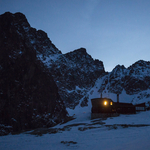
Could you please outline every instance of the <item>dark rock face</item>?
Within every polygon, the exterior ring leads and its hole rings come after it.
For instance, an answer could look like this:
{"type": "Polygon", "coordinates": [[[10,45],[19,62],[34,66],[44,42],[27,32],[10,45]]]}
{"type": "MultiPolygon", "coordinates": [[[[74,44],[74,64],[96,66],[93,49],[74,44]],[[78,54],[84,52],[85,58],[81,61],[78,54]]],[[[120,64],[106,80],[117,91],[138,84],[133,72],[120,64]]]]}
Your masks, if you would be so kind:
{"type": "MultiPolygon", "coordinates": [[[[47,56],[51,54],[57,54],[57,53],[61,54],[61,51],[58,50],[50,40],[47,36],[47,35],[44,31],[40,30],[37,31],[35,28],[30,27],[30,26],[26,18],[22,13],[18,13],[12,14],[8,12],[6,12],[6,13],[0,16],[0,30],[4,32],[1,33],[1,40],[0,42],[3,43],[7,42],[8,47],[9,45],[9,43],[14,43],[14,44],[13,48],[16,50],[24,49],[24,45],[29,45],[27,46],[35,50],[36,50],[37,54],[40,53],[47,56]],[[16,44],[19,42],[21,44],[16,44]]],[[[6,48],[7,50],[7,47],[6,48]]]]}
{"type": "Polygon", "coordinates": [[[64,103],[66,107],[73,108],[78,104],[80,100],[93,85],[96,80],[101,74],[105,73],[103,64],[100,60],[95,60],[87,53],[85,48],[81,48],[74,51],[66,54],[62,54],[55,46],[50,40],[45,32],[38,30],[38,31],[30,26],[26,18],[23,14],[20,13],[12,14],[8,12],[0,16],[1,21],[0,22],[0,28],[2,32],[1,37],[1,56],[2,63],[4,58],[3,53],[9,49],[10,53],[11,53],[11,57],[15,58],[19,57],[26,52],[26,49],[32,50],[32,52],[38,60],[43,62],[44,66],[50,71],[57,85],[59,94],[64,103]]]}
{"type": "MultiPolygon", "coordinates": [[[[107,90],[109,93],[121,94],[124,89],[128,95],[136,94],[144,90],[150,89],[150,63],[142,60],[139,61],[127,68],[119,65],[114,68],[112,72],[108,73],[104,71],[103,61],[95,60],[87,53],[85,48],[81,48],[65,54],[62,54],[49,39],[44,31],[35,29],[30,26],[26,18],[23,14],[19,13],[12,14],[8,12],[0,16],[0,135],[14,131],[18,131],[37,128],[40,127],[49,127],[65,120],[67,116],[66,107],[73,109],[80,103],[81,107],[84,107],[88,105],[89,96],[87,93],[94,85],[96,80],[103,77],[103,80],[98,91],[101,93],[107,90]]],[[[149,97],[149,94],[143,93],[141,96],[149,97]]]]}
{"type": "Polygon", "coordinates": [[[37,128],[42,127],[49,127],[54,125],[60,122],[63,122],[67,115],[66,109],[63,102],[60,97],[58,93],[58,89],[49,70],[43,63],[42,61],[37,58],[39,52],[44,55],[57,54],[55,53],[62,54],[51,42],[44,31],[37,31],[33,28],[31,28],[24,15],[20,13],[12,14],[8,12],[0,16],[0,80],[0,135],[7,134],[1,131],[8,126],[13,132],[24,130],[37,128]]]}
{"type": "MultiPolygon", "coordinates": [[[[96,80],[101,74],[105,73],[104,69],[103,64],[101,61],[97,60],[93,60],[93,58],[88,54],[87,53],[85,48],[80,48],[71,52],[61,55],[58,56],[54,63],[51,63],[49,66],[50,69],[54,78],[59,89],[59,93],[64,102],[66,106],[72,109],[74,109],[77,104],[78,106],[80,100],[94,84],[96,80]]],[[[86,105],[82,104],[82,106],[86,106],[87,104],[86,105]]]]}
{"type": "Polygon", "coordinates": [[[114,68],[112,72],[111,72],[105,77],[101,86],[99,90],[100,93],[106,89],[111,93],[121,94],[121,93],[123,89],[125,90],[127,94],[131,95],[136,94],[142,91],[146,90],[150,88],[150,62],[148,61],[138,60],[140,61],[138,61],[129,67],[127,68],[124,67],[119,65],[114,68]]]}
{"type": "Polygon", "coordinates": [[[124,87],[127,93],[130,94],[135,94],[141,91],[146,90],[149,88],[150,88],[150,63],[149,61],[145,61],[142,60],[138,61],[132,65],[128,68],[127,69],[127,74],[126,72],[124,87]]]}

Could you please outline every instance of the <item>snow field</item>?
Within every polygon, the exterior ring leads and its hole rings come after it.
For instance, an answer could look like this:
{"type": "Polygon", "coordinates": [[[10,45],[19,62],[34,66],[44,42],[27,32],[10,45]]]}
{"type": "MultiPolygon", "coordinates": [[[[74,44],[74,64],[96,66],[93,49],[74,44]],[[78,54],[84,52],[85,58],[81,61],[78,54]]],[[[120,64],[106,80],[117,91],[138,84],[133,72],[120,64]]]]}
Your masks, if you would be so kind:
{"type": "Polygon", "coordinates": [[[32,135],[23,133],[18,135],[14,135],[2,136],[0,138],[0,149],[3,150],[60,150],[68,150],[72,149],[85,150],[128,150],[150,150],[150,126],[136,127],[128,127],[124,128],[118,125],[116,129],[112,126],[116,124],[126,124],[137,125],[141,124],[150,125],[150,111],[142,112],[132,115],[121,115],[118,117],[108,118],[107,120],[103,120],[104,124],[93,124],[100,119],[90,120],[89,117],[90,113],[84,113],[77,118],[65,124],[59,125],[53,128],[61,128],[65,126],[70,125],[81,124],[77,126],[71,126],[69,130],[59,132],[55,134],[45,134],[41,136],[32,135]],[[83,131],[79,130],[79,128],[87,128],[83,131]],[[113,125],[108,128],[106,125],[113,125]],[[85,125],[82,124],[85,123],[85,125]]]}

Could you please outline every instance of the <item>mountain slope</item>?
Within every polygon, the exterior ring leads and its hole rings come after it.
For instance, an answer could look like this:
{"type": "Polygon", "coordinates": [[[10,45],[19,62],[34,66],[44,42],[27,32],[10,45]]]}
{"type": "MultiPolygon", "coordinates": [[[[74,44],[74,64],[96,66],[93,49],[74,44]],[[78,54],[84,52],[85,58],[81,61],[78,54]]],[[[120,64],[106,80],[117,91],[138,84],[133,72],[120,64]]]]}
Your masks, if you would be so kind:
{"type": "MultiPolygon", "coordinates": [[[[117,101],[117,94],[119,94],[119,98],[120,102],[127,102],[135,104],[146,102],[149,102],[150,100],[150,62],[148,61],[139,60],[130,66],[131,67],[126,68],[123,66],[117,65],[111,72],[104,76],[97,79],[93,88],[89,91],[85,97],[86,97],[88,105],[91,107],[91,101],[90,103],[91,98],[96,98],[101,96],[104,97],[110,98],[114,101],[117,101]]],[[[81,101],[85,101],[83,97],[81,101]]],[[[90,112],[90,107],[89,110],[90,112]]]]}
{"type": "Polygon", "coordinates": [[[66,107],[73,108],[73,110],[78,103],[79,105],[79,101],[87,92],[94,84],[96,80],[100,75],[105,73],[104,69],[103,64],[101,61],[97,60],[93,60],[93,59],[88,53],[87,55],[86,49],[82,48],[75,50],[72,52],[67,53],[62,55],[59,55],[55,61],[49,65],[48,66],[50,69],[54,78],[59,89],[59,93],[64,102],[66,106],[66,107]]]}
{"type": "Polygon", "coordinates": [[[43,127],[49,127],[64,121],[67,116],[67,112],[63,102],[60,97],[58,93],[58,89],[49,70],[45,67],[42,61],[38,59],[38,53],[42,52],[42,53],[47,55],[57,53],[61,53],[51,42],[47,37],[46,33],[42,31],[37,31],[29,25],[24,15],[20,13],[12,14],[8,12],[0,16],[0,80],[0,134],[7,134],[10,130],[14,132],[19,131],[36,128],[43,127]]]}
{"type": "Polygon", "coordinates": [[[150,62],[148,61],[146,61],[148,62],[141,60],[138,61],[126,69],[124,66],[119,66],[119,65],[114,68],[105,79],[102,84],[103,88],[102,89],[106,88],[109,92],[119,94],[123,91],[123,89],[125,90],[127,94],[131,95],[136,94],[144,90],[146,90],[150,88],[150,62]]]}
{"type": "Polygon", "coordinates": [[[25,46],[30,49],[36,53],[37,58],[43,62],[46,68],[50,68],[49,69],[58,87],[59,95],[60,93],[61,98],[65,104],[66,107],[73,108],[79,103],[79,101],[94,84],[96,80],[101,74],[105,73],[103,63],[98,60],[94,60],[88,53],[87,55],[86,49],[82,48],[66,54],[62,54],[60,50],[58,50],[55,46],[50,40],[45,32],[41,30],[38,31],[30,26],[25,16],[21,13],[12,14],[8,12],[1,16],[1,21],[0,23],[2,28],[1,31],[3,31],[1,35],[1,43],[3,43],[3,49],[8,49],[13,42],[13,45],[11,50],[17,52],[14,55],[12,51],[13,57],[24,52],[25,46]]]}
{"type": "MultiPolygon", "coordinates": [[[[46,33],[41,30],[38,31],[30,26],[24,14],[18,13],[13,14],[8,12],[0,16],[0,85],[1,83],[0,92],[0,125],[1,131],[8,126],[13,126],[13,131],[22,130],[46,126],[52,126],[65,120],[67,116],[66,107],[76,111],[78,108],[88,106],[84,109],[90,113],[91,106],[90,101],[91,98],[100,97],[101,93],[103,97],[107,97],[116,101],[116,94],[120,94],[120,101],[125,102],[139,103],[149,101],[150,94],[150,63],[142,60],[138,61],[129,67],[127,68],[119,65],[114,68],[112,72],[108,73],[104,70],[103,62],[98,60],[94,60],[87,52],[85,48],[81,48],[65,54],[62,54],[48,38],[46,33]]],[[[12,128],[7,129],[11,130],[12,128]]]]}

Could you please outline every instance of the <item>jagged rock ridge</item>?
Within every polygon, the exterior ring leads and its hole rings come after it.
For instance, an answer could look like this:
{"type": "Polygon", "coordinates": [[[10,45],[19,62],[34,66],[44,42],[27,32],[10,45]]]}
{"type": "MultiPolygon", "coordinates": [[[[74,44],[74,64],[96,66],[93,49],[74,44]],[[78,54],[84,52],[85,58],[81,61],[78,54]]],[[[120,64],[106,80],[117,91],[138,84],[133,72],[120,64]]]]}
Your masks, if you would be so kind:
{"type": "MultiPolygon", "coordinates": [[[[61,55],[60,54],[54,62],[54,63],[49,64],[48,66],[51,71],[54,78],[59,89],[59,93],[64,102],[66,106],[66,107],[73,108],[73,110],[77,104],[78,106],[80,100],[94,84],[97,78],[104,73],[105,73],[104,69],[103,64],[101,61],[97,60],[93,60],[93,58],[88,54],[87,53],[85,48],[80,48],[71,52],[61,55]]],[[[86,105],[81,105],[84,106],[86,105]]]]}
{"type": "Polygon", "coordinates": [[[83,107],[88,105],[88,97],[87,92],[93,87],[96,80],[103,78],[99,86],[99,93],[105,93],[106,91],[110,93],[120,94],[124,91],[129,95],[138,94],[139,99],[144,96],[149,97],[149,93],[140,94],[140,92],[150,89],[150,63],[142,60],[139,61],[127,68],[119,65],[114,68],[112,72],[106,73],[102,62],[98,60],[95,60],[87,53],[85,48],[81,48],[65,54],[62,54],[48,38],[46,33],[41,30],[37,30],[31,27],[24,15],[20,13],[12,14],[8,12],[0,16],[0,69],[1,75],[0,81],[1,85],[0,94],[0,102],[1,124],[6,121],[6,125],[11,125],[17,129],[24,129],[38,127],[46,124],[48,126],[62,121],[65,117],[67,113],[64,106],[74,109],[79,103],[83,107]],[[19,120],[20,124],[16,123],[18,117],[15,110],[24,116],[19,120]],[[28,121],[28,116],[33,116],[29,118],[31,125],[28,121]],[[5,120],[8,116],[9,121],[5,120]],[[22,113],[26,110],[26,114],[22,113]],[[35,121],[32,123],[32,119],[35,121]]]}
{"type": "MultiPolygon", "coordinates": [[[[131,102],[134,104],[138,104],[144,102],[149,102],[150,92],[150,62],[148,61],[140,60],[129,66],[131,67],[126,68],[123,66],[118,65],[110,72],[102,77],[98,78],[94,86],[91,90],[91,93],[95,90],[97,94],[95,95],[99,96],[102,94],[103,98],[104,97],[112,98],[115,102],[117,99],[117,94],[119,94],[121,98],[119,99],[123,102],[131,102]]],[[[90,100],[89,97],[89,95],[86,95],[87,99],[90,100]]],[[[91,94],[90,97],[95,97],[95,96],[91,94]]]]}
{"type": "MultiPolygon", "coordinates": [[[[101,61],[97,60],[93,60],[93,59],[88,53],[87,55],[86,49],[82,48],[66,54],[62,54],[60,50],[57,49],[47,36],[47,34],[41,30],[37,30],[31,27],[27,21],[27,20],[23,14],[19,13],[14,14],[6,13],[5,14],[5,19],[8,18],[10,23],[8,27],[8,23],[3,20],[2,19],[3,26],[5,26],[4,34],[8,33],[7,29],[9,29],[13,38],[9,37],[10,42],[12,39],[15,46],[17,46],[18,44],[15,44],[16,43],[20,42],[19,46],[14,48],[15,51],[18,51],[18,53],[22,53],[24,49],[24,45],[28,45],[29,48],[36,52],[36,56],[45,64],[45,67],[49,68],[50,71],[58,87],[59,95],[60,93],[61,98],[65,104],[65,106],[71,108],[75,108],[75,106],[79,104],[79,101],[94,84],[96,80],[101,74],[105,73],[103,64],[101,61]]],[[[8,41],[8,36],[6,40],[7,45],[9,45],[7,41],[8,41]]],[[[5,39],[5,35],[3,35],[3,39],[5,39]]]]}
{"type": "Polygon", "coordinates": [[[42,53],[47,56],[51,54],[61,53],[51,42],[48,37],[46,33],[40,30],[38,31],[30,26],[23,14],[19,13],[13,14],[8,12],[0,16],[0,80],[0,125],[1,135],[6,134],[12,130],[13,132],[42,127],[49,127],[64,121],[67,116],[67,112],[63,102],[60,97],[58,93],[58,89],[49,70],[45,66],[42,61],[38,59],[38,53],[42,53]]]}
{"type": "Polygon", "coordinates": [[[126,68],[123,66],[119,66],[121,65],[116,66],[106,77],[103,81],[100,91],[102,91],[105,89],[107,89],[109,92],[119,94],[121,93],[123,89],[125,90],[127,94],[131,95],[136,94],[141,91],[146,90],[150,88],[150,62],[148,61],[138,60],[140,61],[138,61],[132,65],[130,67],[126,68]]]}
{"type": "MultiPolygon", "coordinates": [[[[65,107],[74,108],[79,104],[80,100],[93,85],[96,80],[100,75],[105,74],[103,63],[99,60],[95,60],[87,53],[85,48],[81,48],[65,54],[62,54],[49,39],[44,31],[35,29],[30,26],[25,16],[21,13],[17,13],[13,14],[8,11],[0,16],[0,33],[1,31],[0,40],[0,81],[1,85],[0,92],[0,110],[1,120],[0,118],[1,129],[3,129],[7,126],[11,126],[13,131],[17,131],[46,126],[51,126],[63,121],[67,118],[67,113],[65,107]]],[[[87,105],[87,101],[85,98],[85,103],[80,104],[82,107],[87,105]]]]}

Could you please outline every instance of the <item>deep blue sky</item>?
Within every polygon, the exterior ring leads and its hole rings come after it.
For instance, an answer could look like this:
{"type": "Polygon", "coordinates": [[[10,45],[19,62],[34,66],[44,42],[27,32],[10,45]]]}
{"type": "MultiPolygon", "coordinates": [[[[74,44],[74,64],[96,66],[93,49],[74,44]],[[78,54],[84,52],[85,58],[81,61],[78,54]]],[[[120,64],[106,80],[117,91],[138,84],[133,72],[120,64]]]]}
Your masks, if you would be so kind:
{"type": "Polygon", "coordinates": [[[77,49],[81,47],[86,47],[87,51],[94,59],[98,59],[103,61],[104,65],[106,71],[111,71],[117,64],[124,65],[127,67],[141,59],[148,61],[150,61],[150,0],[0,0],[0,15],[7,11],[9,11],[13,13],[17,12],[21,12],[25,14],[31,26],[37,29],[41,29],[46,32],[53,43],[64,53],[77,49]]]}

